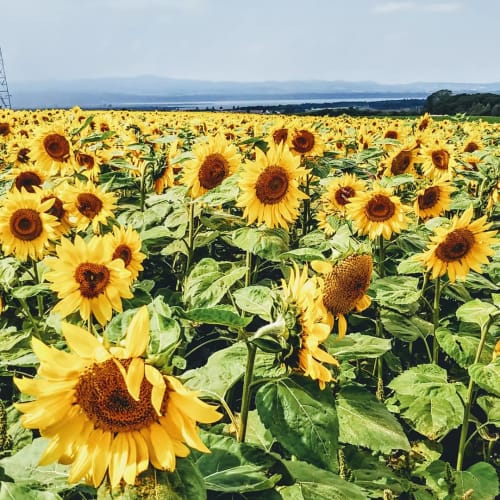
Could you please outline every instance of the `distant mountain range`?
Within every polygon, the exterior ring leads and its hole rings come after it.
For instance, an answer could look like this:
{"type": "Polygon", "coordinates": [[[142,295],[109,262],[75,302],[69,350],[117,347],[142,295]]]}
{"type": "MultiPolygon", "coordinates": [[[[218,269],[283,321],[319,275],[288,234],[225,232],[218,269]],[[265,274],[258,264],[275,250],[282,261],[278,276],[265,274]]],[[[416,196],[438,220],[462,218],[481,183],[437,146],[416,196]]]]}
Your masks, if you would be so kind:
{"type": "Polygon", "coordinates": [[[404,84],[384,84],[368,81],[353,82],[345,81],[326,81],[318,80],[243,82],[188,80],[148,76],[121,78],[108,78],[56,81],[17,81],[9,82],[12,106],[16,109],[66,108],[78,105],[83,108],[165,108],[207,106],[211,103],[216,103],[222,107],[231,107],[231,103],[245,101],[258,103],[262,101],[284,100],[305,101],[310,99],[327,101],[346,100],[412,98],[425,98],[436,90],[447,89],[455,93],[476,93],[483,92],[500,93],[500,82],[486,83],[419,82],[404,84]]]}

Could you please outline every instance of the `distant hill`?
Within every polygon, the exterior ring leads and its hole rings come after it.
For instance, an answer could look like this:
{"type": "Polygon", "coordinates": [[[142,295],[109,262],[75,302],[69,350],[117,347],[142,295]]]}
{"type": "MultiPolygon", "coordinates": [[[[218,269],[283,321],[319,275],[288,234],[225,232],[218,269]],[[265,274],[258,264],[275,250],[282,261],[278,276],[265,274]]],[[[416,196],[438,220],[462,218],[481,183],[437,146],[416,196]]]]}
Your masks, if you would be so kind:
{"type": "Polygon", "coordinates": [[[343,81],[326,81],[318,80],[243,82],[187,80],[149,76],[140,76],[131,78],[109,78],[57,81],[18,81],[8,82],[13,107],[17,109],[50,108],[59,107],[64,108],[76,105],[93,108],[136,107],[163,107],[174,106],[178,103],[183,103],[184,107],[190,103],[217,101],[230,103],[237,100],[257,100],[288,99],[298,100],[321,99],[325,101],[344,100],[414,98],[421,99],[441,89],[448,89],[454,92],[463,92],[472,93],[479,92],[500,93],[500,82],[486,84],[441,82],[419,82],[404,84],[384,84],[368,81],[355,82],[343,81]]]}

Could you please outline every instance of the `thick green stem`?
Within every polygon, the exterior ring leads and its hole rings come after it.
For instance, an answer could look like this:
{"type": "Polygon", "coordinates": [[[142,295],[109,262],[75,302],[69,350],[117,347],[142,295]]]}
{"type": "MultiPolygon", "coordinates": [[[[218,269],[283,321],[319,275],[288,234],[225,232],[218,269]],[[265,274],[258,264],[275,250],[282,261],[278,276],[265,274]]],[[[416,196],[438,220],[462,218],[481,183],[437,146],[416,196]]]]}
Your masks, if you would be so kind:
{"type": "MultiPolygon", "coordinates": [[[[376,396],[379,401],[384,401],[384,391],[383,368],[383,361],[381,357],[378,357],[376,361],[377,373],[377,383],[376,396]]],[[[384,336],[383,326],[379,313],[376,322],[376,332],[378,337],[383,338],[384,336]]]]}
{"type": "MultiPolygon", "coordinates": [[[[44,310],[43,297],[41,294],[37,294],[36,299],[37,299],[37,303],[38,315],[39,319],[43,317],[44,313],[44,310]]],[[[35,280],[36,284],[40,284],[40,278],[38,270],[38,266],[36,261],[33,261],[33,267],[35,280]]]]}
{"type": "Polygon", "coordinates": [[[192,260],[194,249],[194,202],[189,203],[188,227],[188,236],[187,249],[188,253],[186,262],[185,273],[185,277],[189,272],[192,260]]]}
{"type": "MultiPolygon", "coordinates": [[[[464,415],[460,434],[456,468],[457,472],[462,470],[464,455],[467,442],[467,436],[470,416],[473,397],[474,385],[472,378],[470,378],[465,402],[464,415]]],[[[474,364],[478,363],[486,340],[490,325],[493,323],[494,318],[490,316],[490,320],[482,326],[480,342],[477,349],[474,361],[474,364]]]]}
{"type": "Polygon", "coordinates": [[[245,287],[251,286],[250,285],[252,281],[252,255],[250,251],[246,251],[245,260],[246,271],[245,278],[245,287]]]}
{"type": "Polygon", "coordinates": [[[257,347],[251,343],[247,343],[248,352],[247,363],[244,377],[242,398],[239,430],[238,435],[238,441],[243,442],[245,441],[250,404],[251,392],[251,387],[257,347]]]}
{"type": "Polygon", "coordinates": [[[378,239],[378,269],[379,277],[382,278],[385,276],[385,266],[384,268],[385,255],[384,238],[381,234],[378,239]]]}
{"type": "Polygon", "coordinates": [[[308,234],[308,230],[310,219],[310,176],[308,175],[306,179],[305,193],[308,197],[303,202],[303,207],[302,228],[302,235],[308,234]]]}
{"type": "Polygon", "coordinates": [[[440,277],[437,277],[435,281],[435,289],[433,307],[433,346],[432,361],[434,364],[438,364],[439,346],[436,336],[436,329],[438,328],[439,324],[440,301],[441,289],[440,277]]]}

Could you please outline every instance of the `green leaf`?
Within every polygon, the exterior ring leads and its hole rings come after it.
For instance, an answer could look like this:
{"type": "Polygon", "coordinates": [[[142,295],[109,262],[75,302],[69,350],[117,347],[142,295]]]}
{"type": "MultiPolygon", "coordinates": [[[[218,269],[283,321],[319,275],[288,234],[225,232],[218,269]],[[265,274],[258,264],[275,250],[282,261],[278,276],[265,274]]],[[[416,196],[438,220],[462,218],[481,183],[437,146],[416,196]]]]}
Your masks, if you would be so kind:
{"type": "Polygon", "coordinates": [[[210,206],[220,206],[226,203],[235,201],[239,191],[238,185],[239,179],[237,175],[231,175],[222,181],[222,183],[214,188],[209,190],[203,195],[197,199],[197,202],[210,206]]]}
{"type": "Polygon", "coordinates": [[[500,398],[492,396],[481,396],[476,399],[478,404],[483,410],[486,413],[488,421],[500,427],[500,398]]]}
{"type": "Polygon", "coordinates": [[[385,329],[392,335],[406,342],[411,342],[421,338],[425,338],[433,332],[433,324],[415,315],[407,316],[386,308],[381,308],[380,313],[380,318],[385,329]]]}
{"type": "Polygon", "coordinates": [[[235,246],[265,259],[273,261],[280,261],[280,255],[289,250],[289,236],[288,232],[280,228],[276,229],[244,227],[233,231],[232,236],[231,243],[235,246]]]}
{"type": "Polygon", "coordinates": [[[213,491],[241,493],[263,491],[274,487],[281,477],[280,471],[283,467],[278,460],[258,447],[245,443],[239,443],[233,437],[214,434],[201,431],[201,438],[210,450],[209,454],[192,451],[192,457],[205,481],[206,488],[213,491]]]}
{"type": "Polygon", "coordinates": [[[484,302],[478,299],[474,299],[460,306],[456,311],[456,315],[460,320],[477,324],[481,327],[485,326],[493,315],[499,313],[500,309],[491,303],[484,302]]]}
{"type": "Polygon", "coordinates": [[[440,327],[436,329],[435,334],[439,344],[443,351],[453,359],[457,364],[463,368],[466,368],[473,363],[479,343],[479,338],[461,333],[456,334],[444,327],[440,327]]]}
{"type": "Polygon", "coordinates": [[[413,255],[403,260],[398,264],[397,269],[398,274],[420,274],[424,271],[424,267],[422,263],[414,259],[413,255]]]}
{"type": "Polygon", "coordinates": [[[372,284],[371,288],[375,293],[376,300],[382,305],[393,307],[399,305],[406,305],[415,302],[420,298],[421,292],[418,286],[419,279],[417,278],[406,276],[392,276],[390,277],[382,278],[375,280],[372,284]]]}
{"type": "Polygon", "coordinates": [[[267,383],[258,390],[256,396],[256,406],[263,423],[271,432],[274,437],[291,453],[301,459],[332,471],[337,471],[338,423],[334,400],[329,392],[320,390],[317,382],[308,380],[304,377],[279,380],[267,383]]]}
{"type": "Polygon", "coordinates": [[[398,404],[401,415],[413,429],[433,440],[443,437],[451,430],[457,427],[462,423],[464,409],[463,402],[465,398],[466,388],[462,383],[448,383],[446,370],[434,364],[425,364],[411,368],[395,378],[387,386],[395,391],[394,399],[398,404]]]}
{"type": "Polygon", "coordinates": [[[241,317],[231,306],[219,305],[208,308],[197,308],[186,311],[185,316],[186,318],[199,323],[218,325],[223,325],[235,328],[241,328],[247,326],[252,321],[252,317],[241,317]]]}
{"type": "Polygon", "coordinates": [[[50,292],[50,285],[47,283],[40,283],[42,284],[31,285],[27,285],[19,287],[12,291],[12,295],[16,298],[20,299],[24,299],[41,294],[46,294],[50,292]]]}
{"type": "Polygon", "coordinates": [[[29,486],[7,482],[0,482],[0,500],[15,500],[19,499],[26,500],[62,500],[61,496],[54,492],[34,489],[29,486]]]}
{"type": "Polygon", "coordinates": [[[306,248],[302,247],[297,249],[291,250],[280,255],[280,259],[283,260],[290,258],[295,259],[300,261],[304,261],[325,260],[323,253],[321,251],[314,248],[306,248]]]}
{"type": "Polygon", "coordinates": [[[345,443],[361,446],[384,453],[390,453],[394,448],[409,451],[410,444],[401,426],[397,420],[376,397],[362,387],[350,386],[344,386],[337,395],[337,410],[339,422],[339,441],[345,443]]]}
{"type": "Polygon", "coordinates": [[[252,314],[257,315],[263,319],[269,321],[273,320],[271,312],[274,304],[274,293],[269,287],[255,285],[243,288],[233,292],[233,296],[237,306],[243,311],[252,314]]]}
{"type": "Polygon", "coordinates": [[[488,364],[477,363],[470,366],[468,371],[471,378],[478,386],[490,393],[500,397],[500,358],[497,358],[495,361],[488,364]]]}
{"type": "Polygon", "coordinates": [[[350,334],[345,336],[340,340],[334,336],[330,336],[325,343],[329,352],[340,361],[350,361],[359,359],[378,358],[391,349],[391,340],[357,333],[350,334]]]}
{"type": "Polygon", "coordinates": [[[283,499],[288,500],[314,500],[318,499],[331,500],[362,500],[367,498],[367,492],[353,483],[346,481],[338,476],[338,475],[305,462],[296,460],[298,461],[284,461],[285,465],[292,477],[296,481],[294,485],[279,489],[283,499]]]}

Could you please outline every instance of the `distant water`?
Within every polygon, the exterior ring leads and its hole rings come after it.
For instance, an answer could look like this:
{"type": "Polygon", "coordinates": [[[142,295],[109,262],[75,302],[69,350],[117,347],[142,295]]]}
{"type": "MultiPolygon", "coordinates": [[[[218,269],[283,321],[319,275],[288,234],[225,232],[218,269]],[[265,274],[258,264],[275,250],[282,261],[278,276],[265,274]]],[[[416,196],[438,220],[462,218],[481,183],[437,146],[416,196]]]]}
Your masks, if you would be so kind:
{"type": "Polygon", "coordinates": [[[292,104],[312,104],[311,109],[315,108],[320,109],[326,104],[341,103],[353,103],[401,100],[408,99],[424,99],[428,96],[422,93],[422,96],[406,96],[390,97],[380,96],[376,97],[352,96],[348,98],[321,98],[271,99],[260,98],[252,99],[236,100],[230,99],[226,100],[174,101],[176,100],[154,101],[135,101],[115,103],[110,107],[119,108],[169,108],[182,110],[207,109],[228,109],[257,106],[272,106],[292,104]]]}

